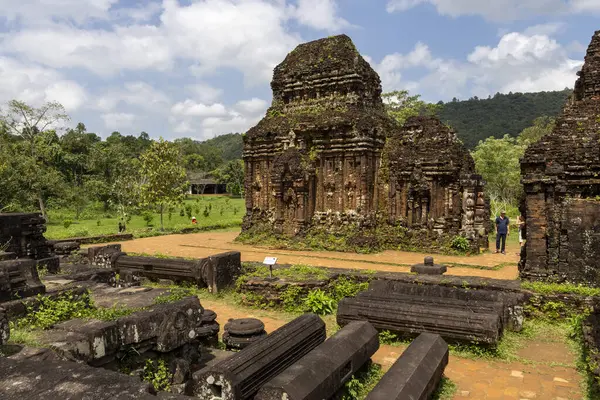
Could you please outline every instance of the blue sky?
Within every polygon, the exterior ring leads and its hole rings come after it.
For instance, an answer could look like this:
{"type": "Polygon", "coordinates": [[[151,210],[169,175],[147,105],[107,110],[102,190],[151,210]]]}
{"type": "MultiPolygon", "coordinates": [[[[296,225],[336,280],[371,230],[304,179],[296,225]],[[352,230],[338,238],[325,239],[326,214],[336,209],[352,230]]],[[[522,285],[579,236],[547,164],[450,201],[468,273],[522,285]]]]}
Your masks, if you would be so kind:
{"type": "Polygon", "coordinates": [[[600,0],[149,0],[0,0],[0,103],[16,98],[36,106],[55,99],[66,107],[73,124],[83,121],[89,130],[105,137],[115,129],[126,135],[145,131],[155,138],[191,137],[201,140],[225,133],[245,131],[261,118],[271,101],[270,82],[273,68],[299,43],[339,33],[347,33],[381,77],[384,91],[407,89],[429,101],[486,97],[497,92],[556,90],[572,87],[593,32],[600,27],[600,0]]]}

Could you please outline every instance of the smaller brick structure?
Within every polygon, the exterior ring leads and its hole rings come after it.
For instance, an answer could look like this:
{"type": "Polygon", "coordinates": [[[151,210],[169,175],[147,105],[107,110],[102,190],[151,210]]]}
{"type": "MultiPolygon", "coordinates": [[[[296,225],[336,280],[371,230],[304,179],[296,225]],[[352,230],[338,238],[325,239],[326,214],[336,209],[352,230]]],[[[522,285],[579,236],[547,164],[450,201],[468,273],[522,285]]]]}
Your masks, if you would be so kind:
{"type": "Polygon", "coordinates": [[[488,221],[490,217],[489,203],[485,196],[483,178],[475,172],[475,163],[465,146],[459,140],[454,131],[434,117],[410,117],[400,130],[391,134],[386,145],[384,161],[389,167],[389,181],[382,181],[380,201],[388,200],[387,212],[390,223],[404,226],[411,230],[423,230],[443,235],[463,235],[468,239],[474,252],[478,253],[480,248],[488,248],[488,221]],[[384,184],[390,185],[385,197],[386,188],[384,184]]]}
{"type": "Polygon", "coordinates": [[[0,302],[10,301],[14,299],[32,296],[45,293],[45,287],[40,280],[37,267],[37,261],[29,259],[19,259],[15,260],[0,261],[0,302]]]}

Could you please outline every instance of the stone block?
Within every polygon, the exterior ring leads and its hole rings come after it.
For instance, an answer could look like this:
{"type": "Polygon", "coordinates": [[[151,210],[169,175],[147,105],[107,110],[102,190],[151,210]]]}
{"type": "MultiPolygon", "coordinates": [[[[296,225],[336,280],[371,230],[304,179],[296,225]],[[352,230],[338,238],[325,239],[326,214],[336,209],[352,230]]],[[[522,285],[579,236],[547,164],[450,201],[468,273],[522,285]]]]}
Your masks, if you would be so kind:
{"type": "Polygon", "coordinates": [[[10,328],[8,318],[6,314],[5,309],[0,307],[0,345],[6,344],[10,337],[10,328]]]}
{"type": "Polygon", "coordinates": [[[190,398],[184,396],[165,393],[157,394],[150,384],[142,382],[139,378],[100,368],[94,368],[83,364],[66,361],[46,360],[42,362],[35,360],[16,360],[0,357],[0,397],[4,400],[41,399],[82,400],[137,400],[166,399],[181,400],[190,398]]]}
{"type": "Polygon", "coordinates": [[[121,253],[121,244],[110,244],[112,245],[96,246],[87,248],[87,256],[89,264],[102,268],[111,268],[111,257],[116,253],[121,253]]]}
{"type": "Polygon", "coordinates": [[[448,346],[440,336],[428,333],[423,333],[417,337],[401,355],[371,392],[367,395],[366,400],[428,400],[439,384],[442,378],[444,370],[448,363],[449,353],[448,346]]]}
{"type": "Polygon", "coordinates": [[[196,329],[201,326],[203,309],[197,297],[191,296],[176,302],[155,306],[151,310],[138,312],[118,319],[117,323],[121,345],[138,344],[149,341],[155,346],[157,351],[168,352],[196,338],[197,334],[196,329]]]}
{"type": "Polygon", "coordinates": [[[411,272],[419,274],[430,275],[441,275],[447,272],[447,267],[444,265],[429,265],[419,264],[417,265],[413,265],[411,268],[411,272]]]}
{"type": "Polygon", "coordinates": [[[35,260],[23,259],[16,260],[0,261],[0,302],[37,295],[45,292],[45,287],[40,280],[37,269],[35,260]]]}
{"type": "Polygon", "coordinates": [[[54,329],[78,333],[82,335],[87,339],[89,351],[89,358],[84,360],[88,362],[94,360],[99,360],[114,355],[121,345],[119,338],[119,333],[116,321],[108,321],[90,320],[74,319],[56,325],[54,329]]]}
{"type": "Polygon", "coordinates": [[[163,258],[135,256],[129,256],[124,253],[114,253],[111,260],[113,269],[122,275],[130,274],[151,279],[167,279],[177,282],[186,281],[201,285],[203,281],[200,272],[199,261],[180,258],[163,258]]]}
{"type": "Polygon", "coordinates": [[[58,242],[53,245],[53,249],[56,254],[59,255],[68,255],[74,252],[76,252],[80,250],[80,244],[77,242],[58,242]]]}
{"type": "Polygon", "coordinates": [[[233,251],[210,256],[199,261],[199,266],[200,272],[203,282],[211,293],[216,293],[234,285],[237,278],[241,273],[241,252],[233,251]]]}
{"type": "Polygon", "coordinates": [[[218,400],[244,400],[252,398],[264,384],[292,365],[319,345],[324,342],[326,335],[324,322],[317,316],[313,314],[305,314],[276,330],[264,338],[227,359],[220,362],[206,369],[196,372],[193,376],[193,392],[197,397],[218,400]]]}
{"type": "Polygon", "coordinates": [[[44,258],[36,260],[36,267],[39,269],[45,268],[50,274],[56,274],[60,272],[60,258],[57,256],[52,256],[50,257],[44,258]]]}
{"type": "Polygon", "coordinates": [[[378,333],[371,324],[365,321],[356,321],[347,325],[309,353],[263,386],[255,397],[255,400],[278,400],[282,399],[297,400],[318,400],[331,398],[360,367],[364,365],[379,348],[378,333]]]}

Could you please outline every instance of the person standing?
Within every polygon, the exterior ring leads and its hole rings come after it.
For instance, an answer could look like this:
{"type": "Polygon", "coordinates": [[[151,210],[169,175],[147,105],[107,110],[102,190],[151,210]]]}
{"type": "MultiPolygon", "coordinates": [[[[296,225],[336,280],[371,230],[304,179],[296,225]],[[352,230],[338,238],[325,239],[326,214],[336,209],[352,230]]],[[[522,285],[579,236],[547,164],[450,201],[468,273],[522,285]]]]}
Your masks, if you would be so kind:
{"type": "Polygon", "coordinates": [[[509,234],[509,223],[510,223],[509,219],[506,215],[505,211],[502,211],[499,217],[497,217],[495,221],[496,231],[496,253],[502,252],[502,254],[506,254],[505,249],[506,238],[509,234]]]}
{"type": "Polygon", "coordinates": [[[518,229],[519,235],[519,243],[522,248],[523,245],[523,241],[524,243],[523,236],[524,236],[523,233],[524,229],[523,229],[525,225],[525,221],[521,214],[517,218],[518,229]]]}

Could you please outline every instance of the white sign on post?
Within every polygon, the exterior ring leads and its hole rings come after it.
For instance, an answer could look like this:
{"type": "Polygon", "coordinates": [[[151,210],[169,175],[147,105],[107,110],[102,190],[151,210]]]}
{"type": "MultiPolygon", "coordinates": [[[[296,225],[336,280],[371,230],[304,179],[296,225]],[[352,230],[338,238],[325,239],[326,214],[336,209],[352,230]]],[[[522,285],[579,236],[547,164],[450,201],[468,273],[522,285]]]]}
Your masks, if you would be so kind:
{"type": "Polygon", "coordinates": [[[264,264],[269,266],[270,274],[270,278],[274,277],[273,276],[272,273],[273,265],[275,265],[277,260],[277,258],[275,257],[265,257],[263,264],[264,264]]]}
{"type": "Polygon", "coordinates": [[[262,262],[266,265],[270,265],[271,266],[276,264],[277,258],[275,257],[265,257],[264,261],[262,262]]]}

